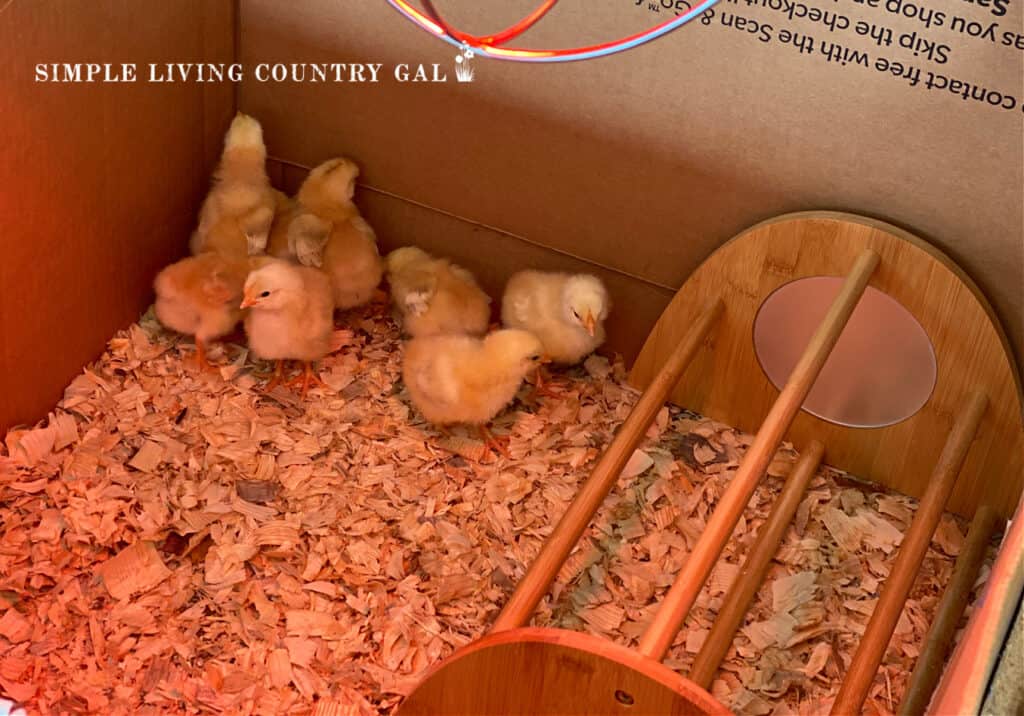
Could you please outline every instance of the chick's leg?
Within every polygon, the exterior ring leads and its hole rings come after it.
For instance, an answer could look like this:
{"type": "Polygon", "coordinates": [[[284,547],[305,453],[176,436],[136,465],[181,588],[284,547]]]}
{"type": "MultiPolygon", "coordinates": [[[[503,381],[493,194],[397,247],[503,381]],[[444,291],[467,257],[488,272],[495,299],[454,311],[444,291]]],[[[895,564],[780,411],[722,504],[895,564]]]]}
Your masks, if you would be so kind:
{"type": "Polygon", "coordinates": [[[271,392],[279,383],[280,385],[282,379],[284,366],[284,360],[278,359],[276,362],[274,371],[271,380],[265,385],[264,390],[266,392],[271,392]]]}
{"type": "Polygon", "coordinates": [[[500,440],[494,436],[488,428],[484,425],[477,425],[476,428],[479,436],[484,442],[486,447],[500,454],[510,460],[512,457],[505,443],[508,439],[500,440]]]}
{"type": "Polygon", "coordinates": [[[558,398],[562,395],[549,387],[551,378],[546,369],[542,365],[537,371],[535,376],[534,385],[531,395],[534,397],[541,395],[548,397],[558,398]]]}
{"type": "Polygon", "coordinates": [[[206,355],[205,342],[196,337],[195,342],[196,351],[195,358],[197,368],[201,370],[210,370],[212,367],[208,360],[206,355]]]}
{"type": "Polygon", "coordinates": [[[303,361],[304,368],[300,378],[298,376],[288,384],[296,384],[301,383],[301,388],[300,397],[304,399],[311,384],[317,385],[323,388],[328,388],[327,384],[320,378],[318,373],[313,368],[313,362],[309,361],[303,361]]]}

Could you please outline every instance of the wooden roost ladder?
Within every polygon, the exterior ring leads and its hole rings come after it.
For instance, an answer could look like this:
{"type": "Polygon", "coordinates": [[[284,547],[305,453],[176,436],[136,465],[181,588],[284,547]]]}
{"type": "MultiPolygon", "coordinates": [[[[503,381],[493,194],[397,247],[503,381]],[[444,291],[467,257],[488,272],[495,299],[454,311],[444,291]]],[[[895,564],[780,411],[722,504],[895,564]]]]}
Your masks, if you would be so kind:
{"type": "MultiPolygon", "coordinates": [[[[857,253],[842,286],[772,406],[682,568],[634,651],[582,633],[525,626],[656,416],[714,328],[730,311],[720,296],[709,296],[656,374],[535,559],[488,634],[430,670],[399,710],[403,714],[590,714],[633,713],[700,714],[729,712],[706,692],[735,635],[827,446],[810,439],[747,557],[692,668],[689,680],[666,668],[661,663],[715,565],[753,493],[817,379],[880,262],[880,253],[868,247],[857,253]]],[[[983,392],[974,392],[951,432],[833,707],[835,715],[859,713],[934,532],[986,410],[987,400],[983,392]]],[[[945,616],[930,638],[930,656],[909,696],[904,713],[918,713],[934,685],[934,673],[943,657],[972,580],[996,521],[986,508],[972,532],[957,579],[941,610],[945,616]]]]}

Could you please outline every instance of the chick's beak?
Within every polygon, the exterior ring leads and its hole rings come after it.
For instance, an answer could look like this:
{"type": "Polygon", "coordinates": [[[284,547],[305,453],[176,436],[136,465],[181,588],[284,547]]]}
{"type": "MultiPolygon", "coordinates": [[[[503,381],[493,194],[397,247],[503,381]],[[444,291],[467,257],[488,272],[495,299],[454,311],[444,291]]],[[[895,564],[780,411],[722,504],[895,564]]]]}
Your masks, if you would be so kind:
{"type": "Polygon", "coordinates": [[[540,364],[542,365],[551,363],[552,360],[550,356],[546,354],[543,354],[540,360],[540,364]]]}
{"type": "Polygon", "coordinates": [[[596,327],[596,320],[592,312],[588,311],[586,316],[583,322],[584,327],[590,336],[592,337],[595,335],[596,327]]]}
{"type": "Polygon", "coordinates": [[[248,308],[256,304],[257,301],[254,297],[247,293],[244,296],[242,303],[240,304],[240,308],[248,308]]]}

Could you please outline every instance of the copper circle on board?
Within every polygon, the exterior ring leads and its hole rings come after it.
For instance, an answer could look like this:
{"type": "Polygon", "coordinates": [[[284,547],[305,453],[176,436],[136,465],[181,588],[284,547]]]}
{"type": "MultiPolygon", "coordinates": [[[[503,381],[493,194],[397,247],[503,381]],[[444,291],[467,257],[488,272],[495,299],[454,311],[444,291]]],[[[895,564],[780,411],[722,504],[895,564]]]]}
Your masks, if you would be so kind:
{"type": "MultiPolygon", "coordinates": [[[[874,428],[889,426],[911,417],[923,407],[933,392],[936,381],[936,359],[931,341],[919,322],[898,301],[870,285],[865,291],[803,405],[803,409],[821,419],[849,427],[874,428]]],[[[773,291],[762,304],[754,321],[753,338],[757,359],[771,382],[781,390],[843,283],[843,277],[813,276],[790,281],[773,291]]]]}

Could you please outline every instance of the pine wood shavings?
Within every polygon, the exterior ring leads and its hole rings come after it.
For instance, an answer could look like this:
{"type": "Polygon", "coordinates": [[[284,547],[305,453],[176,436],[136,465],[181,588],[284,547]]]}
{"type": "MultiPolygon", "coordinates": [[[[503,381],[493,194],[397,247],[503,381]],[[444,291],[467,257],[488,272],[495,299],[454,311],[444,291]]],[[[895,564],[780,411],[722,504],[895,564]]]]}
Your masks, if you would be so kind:
{"type": "Polygon", "coordinates": [[[716,565],[708,581],[707,592],[712,595],[727,593],[731,588],[740,572],[740,566],[723,561],[719,561],[716,565]]]}
{"type": "Polygon", "coordinates": [[[8,608],[0,619],[0,636],[2,636],[12,643],[17,644],[26,641],[31,635],[32,631],[32,627],[28,620],[13,608],[8,608]]]}
{"type": "Polygon", "coordinates": [[[814,597],[817,590],[816,583],[817,575],[812,572],[802,572],[791,576],[779,578],[772,582],[772,609],[777,612],[789,612],[809,601],[814,597]]]}
{"type": "Polygon", "coordinates": [[[710,629],[691,629],[686,632],[686,637],[685,648],[688,653],[693,654],[697,654],[703,646],[707,638],[710,633],[710,629]]]}
{"type": "Polygon", "coordinates": [[[933,540],[938,547],[947,555],[954,557],[958,555],[962,548],[965,537],[953,519],[944,514],[934,536],[933,540]]]}
{"type": "Polygon", "coordinates": [[[51,413],[49,420],[50,426],[55,430],[53,450],[58,451],[62,450],[78,440],[79,434],[76,420],[71,414],[63,412],[51,413]]]}
{"type": "Polygon", "coordinates": [[[0,684],[4,694],[17,702],[25,703],[34,698],[38,690],[38,685],[31,683],[27,683],[19,682],[0,675],[0,684]]]}
{"type": "Polygon", "coordinates": [[[901,527],[908,527],[913,517],[912,511],[899,499],[895,497],[887,495],[879,496],[877,507],[878,511],[882,514],[895,518],[901,527]]]}
{"type": "Polygon", "coordinates": [[[473,462],[482,463],[490,456],[490,450],[482,441],[465,438],[460,436],[453,435],[438,441],[438,445],[442,448],[473,462]]]}
{"type": "Polygon", "coordinates": [[[331,614],[306,610],[290,610],[285,613],[287,634],[296,636],[311,637],[340,638],[344,632],[343,628],[331,614]]]}
{"type": "Polygon", "coordinates": [[[902,542],[903,534],[899,529],[890,522],[874,513],[864,510],[860,510],[857,517],[865,525],[863,532],[865,544],[871,549],[879,549],[888,554],[894,552],[895,548],[902,542]]]}
{"type": "Polygon", "coordinates": [[[826,642],[819,642],[814,647],[803,670],[806,676],[813,678],[822,672],[832,654],[832,648],[830,644],[826,642]]]}
{"type": "Polygon", "coordinates": [[[263,522],[270,520],[278,514],[278,510],[273,507],[249,501],[240,497],[235,497],[230,504],[232,509],[240,514],[244,515],[253,519],[258,522],[263,522]]]}
{"type": "Polygon", "coordinates": [[[830,506],[822,517],[825,527],[841,549],[847,552],[854,552],[858,550],[864,539],[863,526],[860,522],[847,515],[844,511],[830,506]]]}
{"type": "Polygon", "coordinates": [[[45,489],[49,481],[45,477],[38,480],[28,481],[21,481],[9,483],[7,487],[18,492],[29,493],[29,494],[41,492],[45,489]]]}
{"type": "Polygon", "coordinates": [[[267,661],[268,677],[271,685],[275,688],[282,688],[288,685],[293,679],[292,664],[287,649],[279,648],[272,651],[267,661]]]}
{"type": "Polygon", "coordinates": [[[741,629],[742,633],[749,639],[754,648],[760,651],[774,645],[785,645],[792,637],[797,624],[796,620],[790,614],[779,614],[768,620],[748,624],[741,629]]]}
{"type": "Polygon", "coordinates": [[[99,568],[99,574],[111,596],[118,600],[127,599],[135,594],[147,591],[164,581],[171,573],[162,560],[153,543],[140,541],[126,548],[99,568]]]}
{"type": "Polygon", "coordinates": [[[436,596],[434,599],[434,605],[442,605],[461,598],[467,597],[473,594],[477,591],[477,581],[472,575],[453,575],[441,579],[438,585],[436,596]]]}
{"type": "Polygon", "coordinates": [[[141,472],[145,472],[150,473],[155,471],[163,459],[165,451],[164,447],[160,444],[151,440],[147,440],[128,463],[129,466],[141,472]]]}
{"type": "Polygon", "coordinates": [[[280,484],[266,479],[261,479],[257,480],[240,480],[235,483],[235,487],[238,495],[241,499],[249,503],[262,505],[274,500],[280,488],[280,484]]]}
{"type": "Polygon", "coordinates": [[[604,634],[609,634],[617,631],[622,622],[625,613],[623,608],[613,604],[608,603],[599,607],[581,610],[580,617],[598,632],[604,634]]]}
{"type": "Polygon", "coordinates": [[[6,436],[5,441],[9,455],[20,463],[29,466],[34,466],[50,454],[53,450],[56,443],[57,431],[51,427],[30,430],[12,430],[6,436]]]}
{"type": "Polygon", "coordinates": [[[654,461],[649,454],[639,449],[634,451],[621,473],[621,477],[626,478],[632,478],[643,473],[654,465],[654,461]]]}
{"type": "MultiPolygon", "coordinates": [[[[484,634],[636,400],[621,363],[596,356],[554,378],[561,397],[532,399],[526,387],[492,426],[512,457],[500,456],[459,427],[447,438],[422,423],[401,385],[400,336],[382,304],[341,315],[333,353],[317,366],[329,389],[315,388],[306,401],[284,386],[266,396],[245,348],[229,341],[210,347],[220,374],[192,368],[192,344],[166,333],[149,316],[115,338],[103,358],[71,382],[61,403],[41,426],[9,432],[0,461],[0,495],[5,516],[0,535],[0,687],[26,704],[30,713],[348,715],[389,714],[427,668],[484,634]]],[[[824,467],[812,483],[712,687],[715,695],[740,713],[810,714],[828,710],[917,504],[902,495],[880,493],[824,467]]],[[[752,436],[677,408],[663,409],[536,611],[535,624],[585,630],[634,647],[732,478],[752,436]]],[[[797,455],[787,443],[779,449],[665,662],[685,674],[797,455]]],[[[942,587],[948,579],[962,522],[945,517],[872,689],[871,709],[898,702],[942,587]]]]}

